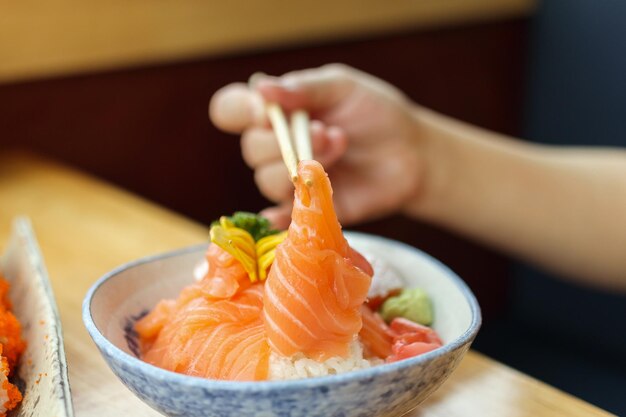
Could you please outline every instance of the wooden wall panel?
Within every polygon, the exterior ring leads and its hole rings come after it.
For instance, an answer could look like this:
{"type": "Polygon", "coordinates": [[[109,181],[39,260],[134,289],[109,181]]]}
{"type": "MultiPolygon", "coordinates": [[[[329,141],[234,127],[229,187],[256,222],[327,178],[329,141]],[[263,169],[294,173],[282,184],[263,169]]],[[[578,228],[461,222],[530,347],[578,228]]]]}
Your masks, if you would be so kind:
{"type": "Polygon", "coordinates": [[[252,1],[246,0],[107,0],[0,0],[0,82],[73,74],[89,71],[136,66],[192,59],[203,56],[298,45],[326,40],[350,39],[365,34],[387,34],[410,28],[429,28],[452,23],[485,22],[497,19],[526,16],[534,10],[536,0],[438,0],[434,1],[412,0],[320,0],[308,2],[275,0],[252,1]]]}

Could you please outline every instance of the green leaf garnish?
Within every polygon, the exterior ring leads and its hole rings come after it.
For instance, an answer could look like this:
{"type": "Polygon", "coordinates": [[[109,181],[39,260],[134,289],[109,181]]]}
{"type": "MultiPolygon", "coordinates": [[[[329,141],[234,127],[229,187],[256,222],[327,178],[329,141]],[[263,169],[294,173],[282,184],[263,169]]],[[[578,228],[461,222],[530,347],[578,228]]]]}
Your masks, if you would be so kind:
{"type": "MultiPolygon", "coordinates": [[[[264,237],[279,233],[279,231],[271,228],[271,225],[268,219],[260,215],[254,213],[239,211],[230,216],[227,217],[229,221],[233,223],[234,226],[245,230],[251,234],[255,241],[258,241],[264,237]]],[[[211,222],[211,226],[219,225],[219,220],[211,222]]]]}

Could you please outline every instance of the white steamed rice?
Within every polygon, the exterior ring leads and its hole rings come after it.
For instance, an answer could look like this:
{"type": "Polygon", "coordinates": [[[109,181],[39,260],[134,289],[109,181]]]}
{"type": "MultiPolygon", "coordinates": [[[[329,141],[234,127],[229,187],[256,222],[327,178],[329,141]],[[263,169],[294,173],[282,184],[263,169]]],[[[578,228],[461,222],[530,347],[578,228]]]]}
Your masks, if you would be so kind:
{"type": "Polygon", "coordinates": [[[329,359],[323,362],[318,362],[314,360],[307,358],[302,354],[297,354],[290,358],[282,356],[274,352],[270,354],[269,375],[269,380],[288,380],[339,374],[355,370],[367,368],[385,363],[380,359],[365,359],[363,356],[363,348],[360,341],[356,340],[350,344],[350,353],[347,358],[335,357],[329,359]]]}
{"type": "Polygon", "coordinates": [[[368,298],[383,297],[387,296],[391,291],[406,287],[406,283],[404,280],[390,264],[381,258],[364,251],[362,253],[371,265],[374,271],[374,273],[369,291],[368,292],[368,298]]]}

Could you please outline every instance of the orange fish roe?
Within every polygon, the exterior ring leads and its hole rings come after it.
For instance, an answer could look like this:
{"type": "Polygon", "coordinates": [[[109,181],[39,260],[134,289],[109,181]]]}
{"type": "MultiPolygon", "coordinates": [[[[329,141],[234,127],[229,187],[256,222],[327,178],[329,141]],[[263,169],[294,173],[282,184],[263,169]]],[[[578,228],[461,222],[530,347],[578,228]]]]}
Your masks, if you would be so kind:
{"type": "Polygon", "coordinates": [[[6,413],[16,407],[22,401],[22,395],[15,385],[11,384],[9,378],[13,373],[17,364],[19,359],[26,347],[26,343],[21,336],[21,325],[17,319],[10,310],[11,304],[8,298],[9,285],[7,281],[0,276],[0,417],[5,417],[6,413]]]}
{"type": "Polygon", "coordinates": [[[6,358],[2,356],[3,351],[2,346],[4,345],[0,344],[0,402],[0,417],[5,417],[7,412],[15,408],[22,400],[22,395],[15,385],[11,384],[8,378],[9,377],[10,369],[6,358]]]}
{"type": "Polygon", "coordinates": [[[9,310],[13,307],[8,297],[9,287],[9,283],[4,279],[0,275],[0,309],[5,310],[9,310]]]}
{"type": "Polygon", "coordinates": [[[4,355],[7,359],[9,368],[13,369],[16,365],[20,356],[25,349],[26,343],[21,338],[21,327],[19,322],[15,316],[8,310],[0,311],[0,343],[3,347],[4,355]]]}

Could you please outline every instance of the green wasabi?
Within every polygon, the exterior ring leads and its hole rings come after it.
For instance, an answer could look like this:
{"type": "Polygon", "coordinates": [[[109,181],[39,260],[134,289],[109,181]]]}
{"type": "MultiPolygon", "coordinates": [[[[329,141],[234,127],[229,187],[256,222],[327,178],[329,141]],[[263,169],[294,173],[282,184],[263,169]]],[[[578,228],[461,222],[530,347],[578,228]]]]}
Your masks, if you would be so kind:
{"type": "Polygon", "coordinates": [[[404,289],[399,295],[388,298],[381,307],[379,312],[385,321],[389,322],[398,317],[402,317],[423,325],[431,325],[433,321],[433,312],[431,303],[427,294],[421,288],[414,288],[412,289],[404,289]]]}

